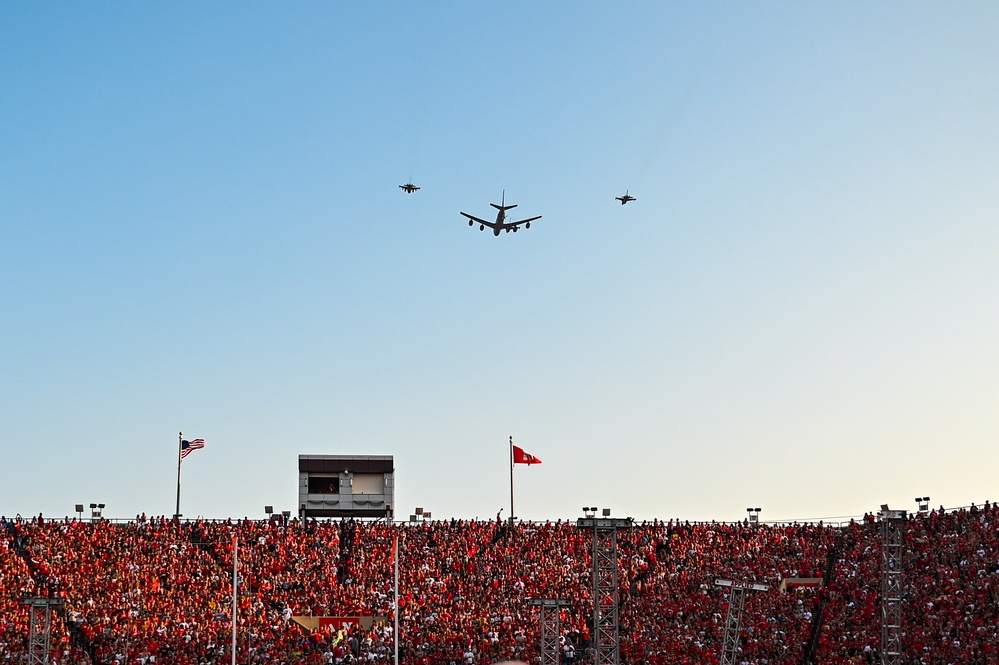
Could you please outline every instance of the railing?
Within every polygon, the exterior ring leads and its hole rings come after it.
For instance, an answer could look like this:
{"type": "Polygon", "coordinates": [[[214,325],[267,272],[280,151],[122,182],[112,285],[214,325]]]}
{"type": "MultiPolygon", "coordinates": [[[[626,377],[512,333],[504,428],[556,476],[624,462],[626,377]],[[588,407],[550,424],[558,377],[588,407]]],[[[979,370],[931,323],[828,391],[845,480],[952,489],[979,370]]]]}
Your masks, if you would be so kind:
{"type": "MultiPolygon", "coordinates": [[[[844,528],[856,523],[861,523],[871,515],[877,517],[877,511],[864,515],[801,518],[790,520],[761,520],[754,524],[747,520],[725,521],[712,520],[708,521],[686,520],[677,517],[638,521],[634,523],[638,528],[658,525],[711,526],[745,526],[752,529],[756,526],[787,527],[806,525],[819,525],[832,528],[844,528]]],[[[175,521],[172,516],[161,515],[131,518],[108,517],[92,518],[75,516],[58,518],[42,517],[47,522],[64,524],[79,523],[88,524],[107,523],[121,525],[144,523],[163,524],[175,521]]],[[[178,523],[186,525],[200,523],[218,524],[225,523],[240,524],[244,522],[266,523],[272,520],[268,518],[253,519],[247,518],[207,518],[201,515],[191,518],[181,518],[178,523]]],[[[943,508],[944,513],[967,512],[973,510],[984,510],[985,505],[994,506],[990,500],[980,504],[974,503],[962,506],[943,508]]],[[[394,520],[387,523],[397,526],[408,526],[419,527],[428,523],[450,522],[453,518],[413,521],[407,520],[394,520]]],[[[25,518],[19,514],[13,517],[5,517],[0,521],[0,525],[24,523],[36,524],[38,520],[37,516],[25,518]]],[[[384,518],[357,518],[329,517],[331,518],[308,518],[318,522],[337,522],[350,519],[358,521],[385,521],[384,518]]],[[[519,525],[539,525],[550,524],[554,520],[520,520],[519,525]]],[[[488,523],[496,520],[488,519],[453,519],[461,523],[488,523]]],[[[940,514],[940,508],[921,513],[912,510],[909,517],[917,517],[931,513],[940,514]]],[[[290,520],[289,524],[296,524],[300,520],[296,517],[290,520]]],[[[573,523],[575,518],[571,518],[565,521],[573,523]]]]}

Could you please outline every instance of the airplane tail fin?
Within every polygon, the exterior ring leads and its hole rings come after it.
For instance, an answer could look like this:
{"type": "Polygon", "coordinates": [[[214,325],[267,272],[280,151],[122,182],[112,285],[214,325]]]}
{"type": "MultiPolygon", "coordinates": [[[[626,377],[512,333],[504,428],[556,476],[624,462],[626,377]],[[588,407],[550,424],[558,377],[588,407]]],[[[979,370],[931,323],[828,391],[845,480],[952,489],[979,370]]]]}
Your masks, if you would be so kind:
{"type": "Polygon", "coordinates": [[[493,207],[498,210],[509,210],[518,206],[515,204],[508,206],[505,205],[505,191],[504,189],[501,200],[501,204],[498,205],[493,203],[489,204],[493,207]]]}

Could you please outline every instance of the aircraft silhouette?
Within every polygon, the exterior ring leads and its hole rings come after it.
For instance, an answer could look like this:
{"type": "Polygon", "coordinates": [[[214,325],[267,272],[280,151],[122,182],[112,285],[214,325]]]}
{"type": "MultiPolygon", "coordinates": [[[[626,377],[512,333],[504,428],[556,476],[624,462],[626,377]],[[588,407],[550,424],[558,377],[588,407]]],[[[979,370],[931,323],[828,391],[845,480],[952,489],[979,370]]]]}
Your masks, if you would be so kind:
{"type": "Polygon", "coordinates": [[[420,187],[416,186],[410,182],[406,183],[408,184],[403,185],[399,185],[399,188],[403,190],[408,194],[410,194],[420,189],[420,187]]]}
{"type": "Polygon", "coordinates": [[[493,230],[494,236],[499,236],[502,231],[508,232],[512,231],[516,232],[521,225],[529,229],[531,222],[541,218],[541,215],[513,222],[506,222],[506,211],[517,207],[517,204],[509,205],[505,205],[505,191],[504,189],[500,205],[493,203],[489,204],[498,210],[495,222],[490,222],[461,211],[460,214],[469,219],[469,227],[478,222],[481,231],[487,226],[493,230]]]}
{"type": "Polygon", "coordinates": [[[630,196],[627,189],[626,194],[622,196],[616,197],[615,198],[620,201],[622,205],[624,205],[631,201],[638,200],[634,197],[630,196]]]}

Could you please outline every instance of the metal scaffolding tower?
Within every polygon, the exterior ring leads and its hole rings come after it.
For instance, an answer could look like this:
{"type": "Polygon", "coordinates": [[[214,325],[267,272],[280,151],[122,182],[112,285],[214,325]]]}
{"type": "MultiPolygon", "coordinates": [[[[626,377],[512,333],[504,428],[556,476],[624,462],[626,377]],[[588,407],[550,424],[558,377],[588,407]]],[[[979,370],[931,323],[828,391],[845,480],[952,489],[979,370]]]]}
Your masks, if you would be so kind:
{"type": "Polygon", "coordinates": [[[729,606],[725,623],[725,631],[720,662],[721,665],[739,665],[738,651],[740,644],[740,634],[742,626],[742,618],[746,595],[748,591],[760,591],[764,592],[769,590],[768,585],[758,584],[737,580],[715,579],[715,586],[730,587],[729,606]]]}
{"type": "Polygon", "coordinates": [[[28,665],[48,665],[50,656],[51,628],[51,611],[53,606],[60,606],[64,604],[64,600],[60,598],[44,597],[24,597],[21,602],[29,607],[28,665]]]}
{"type": "Polygon", "coordinates": [[[633,526],[633,518],[609,518],[609,509],[604,509],[602,518],[595,517],[596,508],[584,508],[585,517],[577,519],[577,528],[593,530],[593,616],[592,641],[594,652],[594,665],[620,665],[619,606],[617,555],[617,529],[629,528],[633,526]]]}
{"type": "Polygon", "coordinates": [[[880,514],[883,540],[882,550],[881,609],[881,630],[882,634],[881,661],[882,665],[902,665],[902,646],[901,641],[903,568],[902,563],[904,533],[903,531],[907,512],[903,510],[891,510],[883,503],[880,514]]]}
{"type": "Polygon", "coordinates": [[[527,604],[540,607],[541,629],[541,665],[558,665],[560,649],[559,639],[560,635],[560,608],[570,606],[570,601],[566,599],[528,599],[527,604]]]}

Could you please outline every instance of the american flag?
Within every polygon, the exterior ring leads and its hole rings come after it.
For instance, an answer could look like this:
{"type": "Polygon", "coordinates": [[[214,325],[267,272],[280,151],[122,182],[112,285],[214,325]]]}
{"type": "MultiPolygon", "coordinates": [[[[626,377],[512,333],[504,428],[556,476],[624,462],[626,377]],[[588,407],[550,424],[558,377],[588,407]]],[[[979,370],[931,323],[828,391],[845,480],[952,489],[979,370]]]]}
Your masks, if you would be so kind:
{"type": "Polygon", "coordinates": [[[205,447],[204,439],[197,438],[191,441],[182,440],[181,445],[181,459],[186,458],[188,454],[195,450],[200,449],[205,447]]]}

